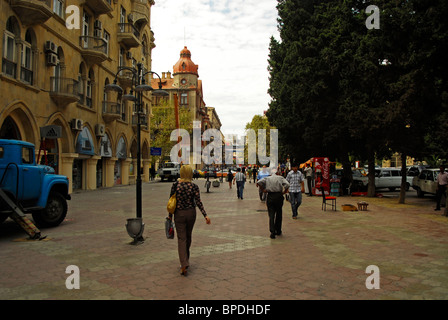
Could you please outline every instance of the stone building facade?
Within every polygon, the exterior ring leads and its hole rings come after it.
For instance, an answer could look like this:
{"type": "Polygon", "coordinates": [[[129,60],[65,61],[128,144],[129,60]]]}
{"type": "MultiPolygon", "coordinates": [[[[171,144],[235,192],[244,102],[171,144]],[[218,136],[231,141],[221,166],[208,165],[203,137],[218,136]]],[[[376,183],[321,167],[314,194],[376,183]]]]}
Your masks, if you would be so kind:
{"type": "MultiPolygon", "coordinates": [[[[24,140],[36,144],[36,155],[41,147],[47,152],[41,151],[39,160],[54,167],[57,173],[69,176],[71,192],[78,189],[91,190],[100,187],[109,187],[119,184],[128,184],[134,182],[137,150],[135,104],[121,100],[122,94],[104,92],[104,87],[115,80],[124,90],[123,94],[131,93],[132,73],[128,71],[117,72],[120,66],[136,67],[141,62],[146,70],[151,70],[151,51],[155,46],[150,24],[152,0],[0,0],[0,33],[2,37],[0,52],[2,56],[0,78],[0,138],[24,140]],[[39,129],[53,125],[60,127],[62,134],[57,140],[47,139],[43,145],[39,129]],[[80,28],[68,28],[68,22],[80,28]]],[[[141,139],[144,182],[149,179],[149,117],[152,98],[149,92],[143,95],[143,111],[146,115],[143,120],[141,139]]]]}

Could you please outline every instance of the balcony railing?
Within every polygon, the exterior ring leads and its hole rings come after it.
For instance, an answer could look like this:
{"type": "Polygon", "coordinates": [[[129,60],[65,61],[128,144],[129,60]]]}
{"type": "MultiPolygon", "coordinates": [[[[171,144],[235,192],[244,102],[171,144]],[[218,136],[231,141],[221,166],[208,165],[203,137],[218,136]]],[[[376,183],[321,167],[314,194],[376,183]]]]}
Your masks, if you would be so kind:
{"type": "Polygon", "coordinates": [[[107,42],[103,39],[98,37],[88,36],[80,36],[80,45],[82,49],[82,55],[85,60],[90,64],[100,64],[108,58],[108,53],[107,42]]]}
{"type": "Polygon", "coordinates": [[[140,33],[134,25],[130,23],[119,23],[118,26],[118,42],[122,43],[129,48],[133,47],[137,47],[140,46],[140,33]]]}
{"type": "Polygon", "coordinates": [[[119,103],[115,102],[107,101],[103,101],[103,119],[107,122],[111,122],[115,120],[120,119],[122,115],[121,110],[121,106],[119,103]]]}
{"type": "Polygon", "coordinates": [[[65,106],[71,103],[79,101],[79,97],[78,92],[79,84],[77,80],[69,78],[59,77],[50,77],[50,95],[53,100],[60,106],[65,106]]]}

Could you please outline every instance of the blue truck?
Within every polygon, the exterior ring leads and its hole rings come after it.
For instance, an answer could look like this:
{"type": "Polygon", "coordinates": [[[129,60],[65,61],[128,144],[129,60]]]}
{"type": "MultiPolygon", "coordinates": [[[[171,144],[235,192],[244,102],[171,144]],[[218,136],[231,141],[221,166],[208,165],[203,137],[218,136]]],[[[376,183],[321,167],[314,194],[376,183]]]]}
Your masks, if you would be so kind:
{"type": "Polygon", "coordinates": [[[59,225],[65,218],[68,210],[67,201],[71,199],[69,192],[69,182],[67,177],[62,175],[56,175],[54,169],[48,166],[36,164],[35,150],[35,146],[29,142],[14,140],[0,139],[0,224],[9,216],[15,220],[19,214],[22,218],[26,214],[31,213],[34,221],[39,227],[54,227],[59,225]]]}

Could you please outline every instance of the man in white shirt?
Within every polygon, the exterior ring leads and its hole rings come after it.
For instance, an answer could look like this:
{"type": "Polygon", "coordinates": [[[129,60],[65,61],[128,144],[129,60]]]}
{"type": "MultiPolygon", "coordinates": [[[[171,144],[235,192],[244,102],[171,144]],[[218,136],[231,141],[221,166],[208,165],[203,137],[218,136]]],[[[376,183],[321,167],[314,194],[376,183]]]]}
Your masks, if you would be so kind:
{"type": "Polygon", "coordinates": [[[436,193],[437,205],[435,210],[438,211],[440,210],[440,206],[442,195],[445,194],[446,196],[446,192],[448,183],[448,174],[445,170],[445,166],[441,165],[443,166],[440,166],[440,171],[437,177],[437,189],[436,193]]]}
{"type": "Polygon", "coordinates": [[[304,179],[302,173],[298,169],[298,164],[292,164],[292,171],[289,172],[286,179],[290,185],[289,191],[291,208],[292,208],[292,218],[297,220],[298,213],[298,209],[302,202],[301,184],[304,179]]]}
{"type": "Polygon", "coordinates": [[[243,199],[243,194],[244,186],[246,179],[245,174],[241,172],[241,168],[237,168],[237,172],[234,179],[233,183],[234,185],[236,181],[237,187],[237,193],[238,199],[243,199]]]}
{"type": "Polygon", "coordinates": [[[308,164],[307,162],[306,167],[304,170],[305,176],[307,181],[308,193],[309,196],[312,196],[312,178],[313,170],[309,163],[308,164]]]}
{"type": "Polygon", "coordinates": [[[287,193],[290,186],[287,180],[279,174],[276,169],[272,169],[272,175],[266,177],[262,179],[257,182],[260,189],[263,192],[267,193],[267,204],[269,219],[270,238],[275,239],[277,235],[282,235],[282,208],[284,199],[283,194],[287,193]]]}

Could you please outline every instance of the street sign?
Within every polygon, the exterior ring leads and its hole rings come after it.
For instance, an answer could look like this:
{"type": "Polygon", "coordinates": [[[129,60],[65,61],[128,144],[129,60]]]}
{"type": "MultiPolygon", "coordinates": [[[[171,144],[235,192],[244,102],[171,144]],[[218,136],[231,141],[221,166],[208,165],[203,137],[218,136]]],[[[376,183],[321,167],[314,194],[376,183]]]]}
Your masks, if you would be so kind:
{"type": "Polygon", "coordinates": [[[150,155],[153,156],[161,156],[162,154],[162,148],[158,148],[152,147],[150,149],[150,155]]]}

